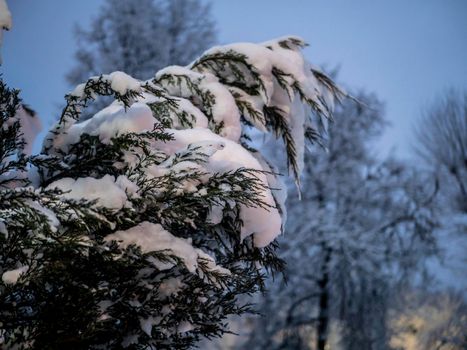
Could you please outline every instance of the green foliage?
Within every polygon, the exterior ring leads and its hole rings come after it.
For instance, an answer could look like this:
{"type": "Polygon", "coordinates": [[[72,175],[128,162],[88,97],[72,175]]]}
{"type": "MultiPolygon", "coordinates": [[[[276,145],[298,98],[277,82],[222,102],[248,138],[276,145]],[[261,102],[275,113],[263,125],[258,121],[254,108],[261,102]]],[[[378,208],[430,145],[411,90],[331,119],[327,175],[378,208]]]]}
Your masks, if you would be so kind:
{"type": "Polygon", "coordinates": [[[0,140],[3,140],[0,144],[0,189],[7,186],[15,181],[23,181],[13,174],[15,169],[24,170],[26,165],[24,153],[23,155],[22,151],[26,142],[22,138],[20,121],[15,118],[16,111],[20,104],[20,100],[18,96],[19,91],[9,89],[0,79],[0,140]]]}
{"type": "MultiPolygon", "coordinates": [[[[260,249],[254,247],[251,238],[240,241],[238,233],[240,225],[239,205],[266,206],[257,192],[264,186],[253,170],[245,169],[216,174],[197,188],[205,194],[179,192],[179,185],[188,179],[196,179],[203,175],[198,170],[170,171],[164,176],[149,178],[144,171],[149,165],[170,162],[171,166],[184,161],[203,163],[208,158],[199,147],[192,147],[170,159],[150,148],[151,142],[172,139],[157,123],[152,131],[143,133],[130,133],[114,137],[108,145],[100,142],[98,136],[82,135],[79,142],[71,146],[68,152],[30,157],[28,161],[39,170],[41,185],[39,189],[26,187],[0,190],[0,216],[5,229],[0,235],[0,274],[25,265],[29,269],[13,284],[0,282],[0,308],[2,334],[6,344],[32,345],[36,349],[87,349],[100,347],[119,348],[126,343],[128,348],[141,349],[151,345],[160,348],[187,348],[201,337],[219,336],[227,330],[226,317],[232,314],[243,314],[251,309],[248,305],[238,305],[238,295],[257,291],[263,284],[264,276],[259,269],[259,265],[275,270],[283,268],[283,262],[276,257],[273,247],[260,249]],[[215,254],[217,262],[232,272],[229,276],[207,268],[207,262],[199,261],[199,275],[190,273],[170,251],[143,252],[135,244],[123,250],[117,244],[104,242],[103,238],[110,233],[129,228],[146,221],[156,223],[183,238],[191,239],[196,247],[207,249],[215,254]],[[117,211],[100,206],[94,201],[68,199],[58,190],[44,187],[60,178],[102,177],[105,173],[114,176],[125,175],[140,187],[140,197],[129,197],[130,205],[117,211]],[[213,225],[206,220],[210,207],[225,203],[223,223],[213,225]],[[161,296],[161,285],[176,277],[185,287],[173,294],[161,296]],[[150,317],[159,318],[149,335],[141,327],[141,320],[150,317]],[[151,262],[150,257],[175,264],[170,270],[159,270],[151,262]],[[122,161],[125,151],[137,156],[136,162],[130,165],[122,161]],[[182,321],[196,326],[190,332],[176,332],[182,321]],[[231,192],[222,191],[223,186],[230,186],[231,192]],[[131,343],[132,335],[137,342],[131,343]]],[[[75,115],[74,106],[82,102],[71,97],[63,115],[75,115]]],[[[2,139],[3,143],[20,145],[17,123],[10,139],[2,139]]],[[[106,84],[91,85],[101,93],[111,93],[106,84]]],[[[11,106],[6,110],[4,121],[14,113],[11,106]]],[[[85,88],[85,99],[95,90],[85,88]]],[[[10,96],[18,104],[17,93],[10,96]]]]}

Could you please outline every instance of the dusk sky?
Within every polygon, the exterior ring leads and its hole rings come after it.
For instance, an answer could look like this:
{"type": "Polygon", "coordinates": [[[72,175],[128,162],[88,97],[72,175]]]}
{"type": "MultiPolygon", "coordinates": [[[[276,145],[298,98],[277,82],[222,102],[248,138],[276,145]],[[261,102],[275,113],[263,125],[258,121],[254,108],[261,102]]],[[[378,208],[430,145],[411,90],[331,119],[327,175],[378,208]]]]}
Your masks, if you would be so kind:
{"type": "MultiPolygon", "coordinates": [[[[300,35],[311,45],[305,51],[305,55],[311,62],[331,68],[340,67],[339,81],[347,88],[361,88],[375,92],[386,104],[386,115],[391,125],[375,151],[383,156],[393,149],[398,156],[407,157],[411,154],[412,128],[422,109],[444,90],[451,87],[462,89],[467,88],[467,1],[462,0],[376,1],[372,0],[298,1],[253,1],[213,1],[213,14],[217,24],[219,44],[242,41],[261,41],[288,34],[300,35]]],[[[75,22],[85,26],[98,11],[101,0],[64,1],[60,0],[13,0],[8,2],[13,16],[13,29],[4,35],[3,64],[0,70],[9,86],[22,89],[22,99],[39,113],[46,129],[58,118],[58,107],[63,101],[63,97],[70,89],[63,78],[72,65],[75,43],[72,30],[75,22]]]]}

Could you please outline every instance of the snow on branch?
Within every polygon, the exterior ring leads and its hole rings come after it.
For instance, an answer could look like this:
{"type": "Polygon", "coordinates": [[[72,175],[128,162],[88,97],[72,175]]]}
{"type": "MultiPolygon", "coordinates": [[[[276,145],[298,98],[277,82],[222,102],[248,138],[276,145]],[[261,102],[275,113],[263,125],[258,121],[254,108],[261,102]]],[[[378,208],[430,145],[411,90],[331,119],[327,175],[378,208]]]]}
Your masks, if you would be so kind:
{"type": "MultiPolygon", "coordinates": [[[[0,191],[0,228],[7,238],[0,240],[16,256],[0,262],[5,281],[16,281],[10,288],[21,288],[23,281],[39,281],[23,296],[39,316],[42,312],[35,299],[46,296],[48,307],[58,306],[54,312],[72,314],[83,310],[71,310],[86,300],[94,302],[85,324],[73,324],[69,329],[80,329],[89,342],[108,347],[119,345],[144,344],[186,348],[202,335],[209,337],[220,335],[227,330],[223,321],[228,315],[248,312],[248,306],[238,306],[238,295],[254,292],[264,287],[264,270],[280,270],[285,264],[275,254],[277,236],[282,232],[285,220],[285,189],[274,167],[249,142],[248,132],[252,129],[284,140],[290,170],[298,181],[303,164],[305,139],[319,137],[322,125],[331,119],[334,100],[346,95],[328,77],[307,62],[299,50],[306,45],[299,37],[286,37],[260,44],[243,43],[214,47],[186,67],[170,66],[158,72],[148,81],[139,81],[120,71],[92,77],[65,96],[67,103],[58,122],[46,136],[41,155],[21,158],[21,164],[10,163],[23,171],[30,165],[29,176],[35,187],[0,191]],[[100,96],[113,96],[115,101],[85,121],[80,121],[82,110],[100,96]],[[114,335],[98,343],[93,332],[103,327],[114,335]],[[71,302],[62,308],[60,298],[64,285],[69,289],[71,302]],[[120,329],[123,318],[128,328],[120,329]],[[73,294],[76,285],[80,286],[79,293],[73,294]]],[[[19,122],[5,137],[5,143],[18,144],[19,122]]],[[[54,330],[58,334],[63,324],[46,325],[43,331],[54,330]]],[[[26,324],[23,335],[36,334],[26,324]]]]}
{"type": "MultiPolygon", "coordinates": [[[[306,45],[299,37],[286,37],[260,44],[242,43],[212,48],[187,67],[171,66],[159,71],[152,80],[140,82],[121,72],[93,77],[66,96],[68,102],[57,125],[44,144],[44,150],[48,152],[66,151],[70,144],[78,142],[82,134],[97,135],[104,144],[116,135],[128,132],[140,132],[151,129],[155,123],[161,123],[174,138],[170,142],[156,143],[155,147],[169,155],[200,141],[211,141],[221,146],[209,160],[207,168],[210,173],[235,170],[241,167],[262,171],[266,170],[250,152],[239,144],[246,125],[256,127],[259,131],[272,133],[284,140],[290,168],[298,182],[303,162],[305,136],[318,134],[317,126],[325,119],[330,119],[334,99],[345,95],[329,78],[305,61],[299,49],[306,45]],[[99,95],[112,95],[118,100],[86,122],[77,123],[82,109],[99,95]]],[[[272,192],[266,188],[261,195],[268,208],[242,208],[242,238],[254,234],[257,245],[262,247],[268,244],[280,233],[281,223],[272,192]]],[[[257,176],[268,186],[268,181],[264,173],[257,176]]]]}

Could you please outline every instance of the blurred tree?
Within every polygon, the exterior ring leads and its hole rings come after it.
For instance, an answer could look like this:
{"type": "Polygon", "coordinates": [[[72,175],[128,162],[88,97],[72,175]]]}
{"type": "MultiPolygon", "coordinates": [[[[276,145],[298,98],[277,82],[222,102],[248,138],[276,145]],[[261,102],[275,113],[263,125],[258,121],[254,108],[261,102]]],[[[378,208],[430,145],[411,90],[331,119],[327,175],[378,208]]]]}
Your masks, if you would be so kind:
{"type": "Polygon", "coordinates": [[[454,195],[456,199],[457,207],[467,213],[467,92],[460,93],[454,90],[449,90],[429,107],[423,115],[416,130],[417,145],[416,149],[421,157],[429,164],[435,167],[435,169],[443,171],[448,179],[449,183],[444,186],[445,192],[449,192],[456,188],[454,195]],[[454,182],[457,186],[451,186],[454,182]]]}
{"type": "MultiPolygon", "coordinates": [[[[75,28],[78,48],[75,54],[76,66],[67,74],[66,79],[70,86],[74,86],[86,80],[91,76],[116,71],[122,71],[138,79],[150,79],[158,70],[169,65],[187,65],[216,41],[215,25],[210,12],[210,5],[200,0],[106,0],[103,5],[98,15],[92,22],[88,31],[79,25],[75,28]]],[[[108,101],[104,99],[94,104],[88,112],[95,112],[103,108],[108,101]]]]}
{"type": "Polygon", "coordinates": [[[390,343],[393,349],[404,350],[424,350],[428,349],[445,350],[461,350],[467,348],[467,335],[465,331],[467,328],[467,305],[463,296],[457,292],[452,291],[440,292],[430,292],[420,289],[412,289],[403,293],[396,304],[391,307],[389,320],[391,331],[390,343]]]}
{"type": "Polygon", "coordinates": [[[357,97],[372,108],[363,108],[351,101],[344,103],[335,113],[336,126],[330,125],[326,151],[309,156],[305,164],[302,199],[293,194],[288,202],[288,221],[285,237],[282,241],[282,256],[287,261],[286,280],[271,283],[268,295],[260,301],[259,311],[267,316],[258,319],[251,332],[247,347],[251,349],[289,349],[293,339],[295,349],[327,349],[331,344],[347,349],[386,349],[388,342],[386,331],[386,313],[390,289],[402,276],[407,277],[423,256],[432,253],[435,245],[431,235],[433,224],[430,203],[436,188],[409,167],[391,160],[379,165],[371,152],[371,140],[382,133],[384,125],[381,103],[372,95],[363,94],[357,97]]]}

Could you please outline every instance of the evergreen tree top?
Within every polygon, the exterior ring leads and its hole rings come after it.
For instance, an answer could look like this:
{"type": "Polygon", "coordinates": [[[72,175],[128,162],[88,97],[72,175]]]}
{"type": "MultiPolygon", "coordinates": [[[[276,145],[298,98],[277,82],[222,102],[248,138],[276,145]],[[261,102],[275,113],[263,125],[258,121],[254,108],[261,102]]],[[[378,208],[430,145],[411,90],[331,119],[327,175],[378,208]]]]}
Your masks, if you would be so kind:
{"type": "Polygon", "coordinates": [[[3,128],[8,133],[2,140],[2,148],[10,147],[3,158],[0,179],[27,172],[31,187],[6,182],[0,192],[1,235],[0,274],[0,305],[4,342],[8,345],[32,344],[33,348],[189,348],[202,336],[210,338],[227,332],[226,316],[250,311],[249,305],[239,305],[238,296],[262,290],[266,271],[280,271],[285,263],[277,258],[275,238],[282,232],[285,195],[275,170],[254,147],[248,134],[252,129],[284,140],[290,170],[298,181],[303,162],[305,137],[315,141],[332,114],[333,101],[345,95],[326,75],[305,61],[299,50],[306,44],[298,37],[286,37],[260,44],[241,43],[212,48],[188,66],[170,66],[158,72],[148,81],[140,81],[120,71],[92,77],[66,96],[67,103],[59,120],[46,137],[41,155],[27,157],[24,153],[12,158],[12,150],[21,146],[19,124],[6,128],[19,103],[5,86],[2,90],[3,128]],[[79,121],[81,112],[99,96],[113,96],[114,102],[83,122],[79,121]]]}

